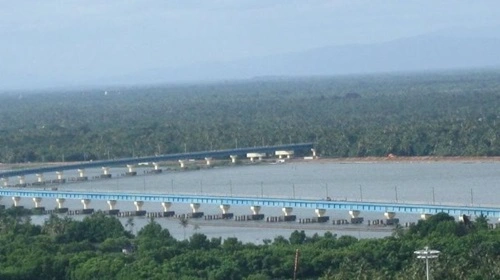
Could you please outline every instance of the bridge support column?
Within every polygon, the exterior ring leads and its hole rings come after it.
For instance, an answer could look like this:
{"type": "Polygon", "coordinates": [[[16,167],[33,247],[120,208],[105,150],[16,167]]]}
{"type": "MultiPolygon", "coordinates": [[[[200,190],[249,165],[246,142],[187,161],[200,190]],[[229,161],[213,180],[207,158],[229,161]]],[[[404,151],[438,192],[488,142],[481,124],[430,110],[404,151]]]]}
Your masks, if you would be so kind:
{"type": "Polygon", "coordinates": [[[397,215],[396,214],[395,212],[385,212],[384,215],[386,219],[386,224],[389,225],[394,225],[399,224],[399,219],[394,217],[397,215]]]}
{"type": "Polygon", "coordinates": [[[21,197],[17,196],[16,196],[12,197],[12,198],[14,205],[15,208],[23,208],[23,207],[19,205],[20,200],[21,202],[21,197]]]}
{"type": "Polygon", "coordinates": [[[296,215],[291,215],[293,211],[293,208],[291,207],[285,207],[281,209],[284,214],[284,221],[286,222],[291,221],[295,221],[296,219],[296,215]]]}
{"type": "Polygon", "coordinates": [[[90,199],[82,199],[81,202],[83,205],[83,210],[79,213],[84,214],[92,214],[94,211],[94,209],[87,207],[90,205],[91,201],[90,199]]]}
{"type": "Polygon", "coordinates": [[[65,199],[63,198],[57,198],[56,201],[57,205],[58,205],[56,209],[56,212],[59,213],[64,213],[68,212],[68,208],[64,208],[63,206],[64,206],[65,199]]]}
{"type": "Polygon", "coordinates": [[[67,180],[63,178],[63,171],[56,171],[56,183],[65,183],[66,181],[67,180]]]}
{"type": "Polygon", "coordinates": [[[325,216],[326,210],[327,209],[321,209],[317,208],[316,210],[315,208],[315,212],[317,216],[317,220],[319,223],[323,223],[328,221],[329,220],[329,216],[325,216]]]}
{"type": "Polygon", "coordinates": [[[359,224],[363,223],[364,219],[363,217],[359,217],[360,213],[362,213],[358,210],[351,210],[350,209],[349,214],[351,218],[351,224],[359,224]]]}
{"type": "Polygon", "coordinates": [[[212,158],[210,157],[205,157],[207,167],[208,166],[210,166],[212,162],[212,158]]]}
{"type": "Polygon", "coordinates": [[[432,218],[432,214],[424,213],[422,213],[420,217],[422,220],[428,220],[431,216],[432,218]]]}
{"type": "Polygon", "coordinates": [[[39,214],[43,213],[45,211],[45,207],[42,207],[41,204],[42,198],[40,197],[33,197],[33,201],[35,205],[34,211],[39,214]]]}
{"type": "Polygon", "coordinates": [[[238,156],[236,155],[230,155],[231,161],[232,164],[237,163],[237,160],[238,156]]]}
{"type": "Polygon", "coordinates": [[[35,184],[38,185],[45,185],[45,179],[43,173],[38,173],[36,174],[37,180],[35,184]]]}
{"type": "Polygon", "coordinates": [[[152,163],[154,167],[152,171],[154,173],[159,174],[157,173],[162,173],[162,169],[159,168],[159,164],[155,162],[152,163]]]}
{"type": "Polygon", "coordinates": [[[179,160],[180,168],[185,168],[185,161],[183,160],[179,160]]]}
{"type": "Polygon", "coordinates": [[[115,209],[115,207],[117,203],[117,201],[115,200],[107,200],[107,203],[109,207],[109,211],[108,209],[107,214],[112,215],[117,215],[119,213],[119,209],[115,209]]]}
{"type": "Polygon", "coordinates": [[[230,205],[228,204],[223,204],[219,206],[222,211],[222,218],[225,219],[232,219],[234,216],[234,214],[228,212],[230,208],[230,205]]]}
{"type": "Polygon", "coordinates": [[[88,179],[87,175],[86,177],[85,174],[85,170],[83,169],[79,169],[77,170],[78,174],[77,181],[87,181],[88,179]]]}
{"type": "Polygon", "coordinates": [[[104,179],[108,179],[112,177],[112,175],[109,170],[109,167],[102,167],[103,174],[100,175],[100,178],[104,179]]]}
{"type": "Polygon", "coordinates": [[[128,171],[124,174],[127,176],[136,176],[137,174],[137,172],[135,170],[135,166],[133,165],[127,165],[127,169],[128,171]]]}
{"type": "Polygon", "coordinates": [[[161,204],[163,208],[164,213],[163,214],[164,217],[171,217],[175,215],[175,211],[171,211],[169,210],[172,205],[172,203],[170,202],[162,202],[161,204]]]}
{"type": "Polygon", "coordinates": [[[19,185],[18,183],[17,187],[26,187],[27,184],[26,183],[25,176],[24,175],[20,175],[19,177],[18,175],[19,185]]]}
{"type": "Polygon", "coordinates": [[[191,203],[190,206],[192,210],[192,212],[190,216],[190,218],[199,218],[203,217],[204,213],[202,212],[198,212],[199,209],[201,205],[200,203],[191,203]]]}
{"type": "Polygon", "coordinates": [[[144,204],[144,202],[142,201],[134,201],[134,204],[136,208],[135,215],[136,216],[144,216],[146,215],[146,211],[144,210],[142,210],[142,208],[144,204]]]}
{"type": "Polygon", "coordinates": [[[311,149],[313,159],[316,159],[317,158],[317,154],[316,149],[311,149]]]}
{"type": "Polygon", "coordinates": [[[253,206],[250,207],[250,208],[253,214],[249,217],[252,220],[263,220],[264,218],[264,214],[260,214],[261,206],[255,205],[253,206]]]}

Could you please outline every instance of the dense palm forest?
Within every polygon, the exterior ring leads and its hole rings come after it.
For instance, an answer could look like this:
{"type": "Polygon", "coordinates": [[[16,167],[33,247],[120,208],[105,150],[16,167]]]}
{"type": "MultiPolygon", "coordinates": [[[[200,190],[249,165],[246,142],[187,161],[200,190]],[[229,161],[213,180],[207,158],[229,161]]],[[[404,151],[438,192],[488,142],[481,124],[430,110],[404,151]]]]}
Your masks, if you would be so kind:
{"type": "Polygon", "coordinates": [[[198,232],[183,241],[171,237],[169,230],[162,227],[153,219],[135,235],[116,218],[97,213],[78,221],[53,215],[42,225],[33,225],[28,216],[22,216],[19,209],[0,210],[0,279],[180,279],[295,279],[322,279],[425,279],[425,262],[416,258],[414,251],[429,246],[442,252],[438,258],[431,260],[431,273],[435,279],[500,279],[500,229],[489,229],[486,217],[480,217],[474,222],[457,222],[447,214],[438,214],[407,229],[395,228],[392,236],[380,239],[358,239],[348,236],[341,236],[328,232],[323,235],[306,236],[303,231],[295,231],[288,237],[278,236],[259,245],[250,243],[244,244],[236,238],[209,238],[198,232]],[[298,261],[295,267],[295,260],[297,251],[298,261]]]}
{"type": "Polygon", "coordinates": [[[63,91],[59,90],[39,92],[7,92],[0,94],[0,163],[26,162],[73,161],[101,159],[254,146],[299,142],[314,142],[321,155],[331,157],[351,157],[384,156],[390,153],[401,156],[500,156],[500,71],[471,71],[331,77],[283,79],[258,79],[247,81],[207,84],[126,88],[107,88],[63,91]]]}

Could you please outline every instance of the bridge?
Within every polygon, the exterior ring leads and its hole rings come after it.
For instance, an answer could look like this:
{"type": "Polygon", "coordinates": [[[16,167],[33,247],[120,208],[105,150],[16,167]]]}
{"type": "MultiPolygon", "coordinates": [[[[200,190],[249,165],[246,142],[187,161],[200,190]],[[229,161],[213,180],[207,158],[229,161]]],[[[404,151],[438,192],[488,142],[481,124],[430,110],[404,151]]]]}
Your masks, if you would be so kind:
{"type": "Polygon", "coordinates": [[[37,174],[40,184],[43,180],[43,173],[52,172],[56,172],[60,182],[63,182],[62,176],[62,172],[68,170],[78,170],[80,174],[80,179],[87,179],[84,175],[83,170],[87,168],[103,168],[104,175],[110,177],[107,168],[114,166],[127,166],[131,174],[133,173],[133,165],[146,162],[155,164],[155,169],[158,168],[157,162],[170,161],[179,161],[183,168],[185,160],[192,159],[206,159],[209,165],[211,158],[230,158],[234,162],[236,158],[244,156],[248,157],[253,161],[254,157],[260,158],[269,153],[274,153],[278,152],[285,153],[292,154],[294,150],[302,150],[313,151],[313,155],[316,155],[313,147],[313,143],[297,143],[291,144],[268,146],[239,148],[222,150],[183,153],[160,155],[140,157],[125,158],[109,160],[91,161],[87,162],[64,164],[59,165],[6,171],[0,172],[0,177],[4,182],[4,186],[7,186],[6,180],[10,177],[20,176],[20,184],[24,185],[24,176],[32,174],[37,174]]]}
{"type": "Polygon", "coordinates": [[[8,189],[2,188],[0,192],[0,197],[11,197],[16,207],[21,198],[30,198],[35,202],[35,206],[39,207],[42,199],[55,199],[61,208],[65,199],[81,200],[86,208],[92,200],[106,200],[112,210],[117,201],[132,202],[136,205],[137,211],[141,211],[144,202],[155,203],[161,203],[166,212],[173,203],[190,204],[195,213],[202,204],[218,204],[222,210],[227,212],[230,206],[249,206],[254,215],[258,215],[261,207],[281,207],[286,216],[291,214],[293,208],[301,208],[314,209],[319,218],[323,216],[327,210],[348,211],[353,219],[357,219],[361,211],[385,213],[386,219],[393,219],[396,213],[420,214],[424,218],[430,215],[443,212],[455,216],[460,215],[477,216],[483,215],[496,218],[500,218],[500,207],[459,206],[451,205],[436,205],[403,203],[356,201],[338,201],[276,198],[266,197],[236,197],[201,195],[162,194],[148,193],[99,192],[75,191],[52,191],[32,189],[8,189]]]}

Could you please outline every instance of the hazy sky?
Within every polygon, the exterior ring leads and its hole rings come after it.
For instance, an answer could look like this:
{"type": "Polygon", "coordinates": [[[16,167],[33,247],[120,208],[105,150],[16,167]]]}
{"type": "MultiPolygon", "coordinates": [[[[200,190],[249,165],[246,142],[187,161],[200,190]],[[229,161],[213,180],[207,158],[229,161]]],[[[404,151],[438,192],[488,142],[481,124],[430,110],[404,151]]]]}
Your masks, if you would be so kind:
{"type": "Polygon", "coordinates": [[[380,42],[442,30],[458,28],[500,27],[500,1],[438,1],[434,0],[402,1],[299,0],[218,0],[180,1],[156,0],[146,1],[88,0],[84,1],[58,0],[29,1],[21,0],[0,1],[0,75],[7,77],[15,75],[27,75],[36,81],[37,77],[65,77],[83,81],[94,79],[100,75],[118,75],[149,69],[187,65],[203,62],[226,61],[242,58],[290,52],[331,45],[380,42]]]}

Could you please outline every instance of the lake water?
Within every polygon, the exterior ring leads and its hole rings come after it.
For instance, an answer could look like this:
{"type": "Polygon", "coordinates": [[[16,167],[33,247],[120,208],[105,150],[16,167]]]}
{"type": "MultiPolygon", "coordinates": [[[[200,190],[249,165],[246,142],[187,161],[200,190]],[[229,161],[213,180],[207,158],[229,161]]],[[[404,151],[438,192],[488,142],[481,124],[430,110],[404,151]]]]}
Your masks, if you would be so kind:
{"type": "MultiPolygon", "coordinates": [[[[348,163],[321,161],[302,162],[298,161],[284,164],[262,164],[205,168],[199,170],[179,171],[168,171],[155,175],[146,174],[149,168],[137,168],[137,177],[125,177],[119,176],[126,172],[126,168],[111,168],[114,179],[108,180],[94,180],[84,183],[71,183],[59,185],[59,190],[80,190],[138,192],[240,196],[300,198],[350,200],[381,201],[489,206],[498,205],[500,174],[500,162],[384,162],[348,163]]],[[[287,238],[295,229],[303,230],[310,235],[314,233],[322,234],[328,230],[339,235],[347,234],[362,238],[386,236],[391,233],[390,229],[370,228],[365,225],[344,227],[328,224],[305,225],[296,223],[289,223],[272,226],[265,222],[252,222],[218,221],[216,226],[213,222],[191,220],[189,228],[183,229],[177,220],[161,218],[156,220],[177,238],[182,239],[196,232],[204,233],[209,237],[236,237],[242,241],[260,243],[264,239],[272,239],[280,234],[287,238]]],[[[207,216],[222,213],[217,205],[202,205],[199,211],[203,211],[207,216]]],[[[309,218],[314,216],[313,209],[294,209],[293,213],[299,218],[309,218]]],[[[260,211],[267,216],[279,216],[283,214],[279,208],[264,208],[260,211]]],[[[186,204],[172,205],[171,210],[181,213],[189,213],[192,209],[186,204]]],[[[348,219],[348,213],[339,211],[331,211],[326,214],[333,219],[348,219]]],[[[397,214],[402,223],[417,221],[419,215],[397,214]]],[[[249,207],[232,207],[230,211],[237,215],[251,214],[249,207]]],[[[367,220],[382,219],[384,213],[360,213],[367,220]]],[[[123,211],[135,210],[132,203],[118,202],[117,208],[123,211]]],[[[146,203],[143,210],[158,212],[162,210],[161,205],[146,203]]],[[[106,201],[92,201],[91,208],[98,209],[107,209],[106,201]]],[[[134,219],[135,231],[148,222],[147,218],[138,218],[134,219]]],[[[65,205],[71,209],[82,209],[80,201],[67,201],[65,205]]],[[[101,169],[86,170],[88,178],[100,175],[101,169]]],[[[43,204],[48,210],[56,207],[55,201],[43,200],[43,204]]],[[[21,206],[33,207],[32,200],[22,199],[21,206]]],[[[66,171],[65,178],[76,177],[76,171],[66,171]]],[[[46,180],[54,179],[56,174],[45,174],[46,180]]],[[[44,216],[32,218],[36,222],[44,221],[44,216]]],[[[28,183],[35,181],[35,176],[26,177],[28,183]]]]}

